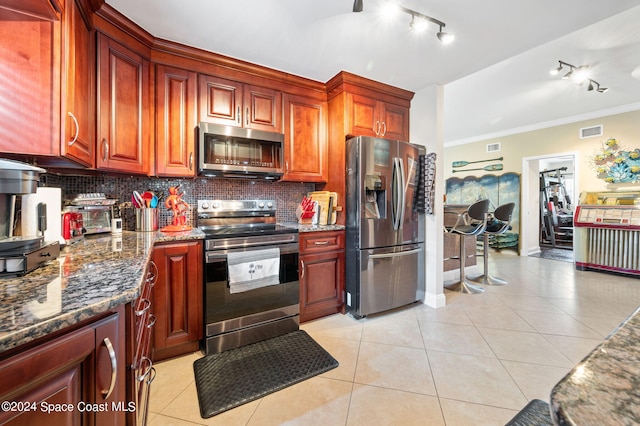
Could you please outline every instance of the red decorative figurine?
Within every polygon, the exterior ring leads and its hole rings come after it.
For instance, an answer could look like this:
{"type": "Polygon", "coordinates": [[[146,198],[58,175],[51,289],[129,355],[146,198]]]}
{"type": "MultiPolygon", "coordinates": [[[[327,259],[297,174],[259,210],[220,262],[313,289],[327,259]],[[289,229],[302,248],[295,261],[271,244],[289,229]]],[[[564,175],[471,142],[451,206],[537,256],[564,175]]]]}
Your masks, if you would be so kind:
{"type": "Polygon", "coordinates": [[[169,188],[169,195],[165,201],[165,205],[167,209],[171,210],[173,214],[172,223],[162,228],[162,231],[169,232],[174,232],[190,230],[193,228],[187,224],[187,218],[186,216],[187,212],[190,208],[189,204],[182,200],[183,193],[178,193],[181,185],[177,185],[177,186],[169,188]]]}

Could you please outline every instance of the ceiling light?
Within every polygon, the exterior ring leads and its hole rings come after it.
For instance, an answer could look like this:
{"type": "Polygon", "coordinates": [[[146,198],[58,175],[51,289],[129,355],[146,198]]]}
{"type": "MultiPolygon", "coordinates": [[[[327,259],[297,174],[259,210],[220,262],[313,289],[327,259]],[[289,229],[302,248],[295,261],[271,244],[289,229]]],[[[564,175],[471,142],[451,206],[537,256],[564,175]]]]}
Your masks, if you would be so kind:
{"type": "Polygon", "coordinates": [[[570,69],[567,73],[563,75],[562,79],[571,79],[581,86],[586,82],[589,82],[587,89],[587,91],[593,91],[594,89],[598,92],[602,93],[606,92],[609,88],[601,88],[599,83],[590,78],[589,72],[591,68],[587,65],[576,66],[559,60],[559,66],[550,70],[550,75],[557,75],[565,68],[570,69]]]}
{"type": "Polygon", "coordinates": [[[437,38],[444,44],[448,44],[454,41],[455,37],[455,35],[448,33],[442,31],[442,26],[440,26],[440,30],[437,34],[437,38]]]}
{"type": "MultiPolygon", "coordinates": [[[[414,30],[418,32],[424,31],[428,25],[429,22],[433,23],[439,26],[439,30],[436,34],[438,39],[444,44],[448,44],[454,40],[455,36],[449,33],[443,32],[443,28],[447,25],[445,23],[439,20],[415,11],[396,4],[390,1],[383,2],[383,12],[385,17],[390,14],[392,10],[405,12],[411,16],[411,20],[409,26],[414,30]]],[[[362,10],[362,1],[355,0],[353,11],[358,12],[362,10]]]]}
{"type": "Polygon", "coordinates": [[[355,0],[354,3],[353,8],[353,12],[362,12],[363,10],[363,0],[355,0]]]}

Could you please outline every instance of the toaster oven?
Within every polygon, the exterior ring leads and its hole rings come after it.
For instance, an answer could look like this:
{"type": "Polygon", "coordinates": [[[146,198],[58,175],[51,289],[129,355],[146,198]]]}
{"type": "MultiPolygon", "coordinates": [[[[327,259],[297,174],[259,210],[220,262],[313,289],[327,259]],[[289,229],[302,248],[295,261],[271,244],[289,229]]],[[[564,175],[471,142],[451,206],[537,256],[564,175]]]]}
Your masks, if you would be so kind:
{"type": "Polygon", "coordinates": [[[82,217],[82,222],[83,234],[87,235],[101,233],[111,232],[111,223],[114,216],[114,207],[117,202],[117,199],[107,199],[105,195],[100,193],[90,194],[79,194],[67,202],[64,211],[67,212],[79,213],[82,217]]]}

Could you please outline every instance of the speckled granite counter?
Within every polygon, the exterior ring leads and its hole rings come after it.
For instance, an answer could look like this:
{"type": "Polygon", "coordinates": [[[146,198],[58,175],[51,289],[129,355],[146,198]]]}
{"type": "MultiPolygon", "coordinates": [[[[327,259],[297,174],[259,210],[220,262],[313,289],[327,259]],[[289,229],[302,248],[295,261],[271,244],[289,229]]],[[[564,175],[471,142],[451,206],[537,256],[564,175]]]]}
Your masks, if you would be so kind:
{"type": "Polygon", "coordinates": [[[554,387],[550,396],[552,414],[556,423],[562,425],[640,425],[640,307],[608,337],[602,344],[597,347],[554,387]]]}
{"type": "Polygon", "coordinates": [[[281,225],[297,229],[300,233],[309,232],[332,231],[336,231],[345,230],[345,225],[322,225],[324,226],[317,225],[299,224],[294,222],[292,223],[281,223],[281,225]]]}
{"type": "Polygon", "coordinates": [[[121,304],[131,302],[137,297],[145,275],[145,269],[151,255],[153,244],[157,243],[205,238],[199,229],[177,233],[165,234],[161,232],[149,233],[124,232],[120,235],[103,234],[85,238],[64,248],[58,258],[22,277],[0,277],[0,353],[107,311],[121,304]]]}

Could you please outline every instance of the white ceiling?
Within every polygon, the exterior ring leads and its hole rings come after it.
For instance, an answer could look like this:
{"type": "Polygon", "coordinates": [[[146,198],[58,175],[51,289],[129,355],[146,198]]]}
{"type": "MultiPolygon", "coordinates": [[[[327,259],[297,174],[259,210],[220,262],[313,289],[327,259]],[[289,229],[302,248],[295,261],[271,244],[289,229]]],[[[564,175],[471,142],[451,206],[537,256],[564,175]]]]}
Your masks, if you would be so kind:
{"type": "Polygon", "coordinates": [[[383,0],[364,0],[364,12],[352,13],[353,0],[106,0],[115,8],[155,36],[204,49],[326,83],[341,69],[414,92],[439,83],[445,87],[444,131],[446,144],[454,144],[608,114],[640,109],[640,0],[591,1],[577,0],[395,0],[401,5],[446,23],[445,31],[456,34],[455,43],[443,45],[436,39],[437,26],[432,25],[418,37],[409,28],[410,17],[405,14],[392,22],[383,22],[377,12],[383,0]],[[549,70],[557,66],[558,59],[575,65],[590,65],[593,79],[610,90],[605,93],[591,92],[559,77],[550,77],[549,70]]]}

